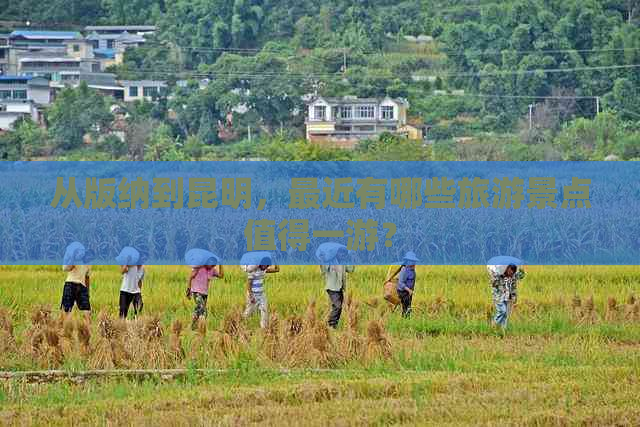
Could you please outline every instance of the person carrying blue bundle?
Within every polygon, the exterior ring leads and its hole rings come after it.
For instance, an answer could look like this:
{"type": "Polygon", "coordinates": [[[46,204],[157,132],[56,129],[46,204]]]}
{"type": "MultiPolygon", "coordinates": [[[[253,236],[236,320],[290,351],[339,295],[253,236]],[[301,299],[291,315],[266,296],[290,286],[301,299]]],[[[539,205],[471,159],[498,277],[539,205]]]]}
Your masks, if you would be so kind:
{"type": "MultiPolygon", "coordinates": [[[[260,326],[262,329],[266,329],[269,322],[269,318],[267,298],[264,289],[264,281],[266,274],[273,273],[278,273],[280,270],[278,265],[272,265],[271,257],[267,255],[262,257],[258,264],[242,265],[242,269],[247,273],[247,282],[246,295],[247,299],[246,306],[243,316],[245,319],[250,317],[258,309],[261,315],[260,326]]],[[[250,254],[257,257],[260,253],[250,254]]],[[[248,257],[242,257],[246,260],[248,257]]]]}
{"type": "Polygon", "coordinates": [[[522,266],[523,262],[517,258],[502,256],[495,257],[488,261],[487,269],[489,274],[495,311],[494,322],[496,326],[500,327],[504,330],[507,328],[509,317],[514,306],[517,302],[517,289],[518,281],[524,278],[525,272],[522,266]]]}
{"type": "Polygon", "coordinates": [[[144,274],[144,268],[141,262],[141,254],[134,248],[126,246],[116,258],[116,261],[120,264],[120,271],[122,275],[122,281],[120,290],[119,309],[119,315],[121,319],[126,319],[130,308],[133,303],[135,317],[142,311],[142,289],[144,274]]]}
{"type": "Polygon", "coordinates": [[[65,316],[69,316],[74,306],[77,305],[78,309],[83,312],[87,321],[90,320],[91,311],[90,296],[90,276],[91,266],[85,264],[87,257],[87,252],[82,244],[78,242],[72,242],[66,249],[62,268],[67,274],[64,286],[61,304],[61,308],[65,314],[65,316]]]}
{"type": "Polygon", "coordinates": [[[414,252],[409,251],[405,255],[401,266],[398,273],[397,290],[402,306],[402,316],[406,318],[411,317],[412,305],[412,301],[414,293],[416,276],[415,264],[419,261],[414,252]]]}
{"type": "Polygon", "coordinates": [[[215,278],[224,279],[224,270],[219,258],[211,252],[201,249],[192,249],[186,253],[185,260],[192,268],[188,281],[186,292],[186,297],[194,300],[194,310],[192,316],[192,330],[196,329],[201,319],[206,319],[208,314],[207,305],[210,283],[215,278]]]}
{"type": "Polygon", "coordinates": [[[352,265],[344,265],[348,259],[349,253],[346,246],[336,243],[323,243],[316,252],[316,255],[323,264],[320,265],[320,270],[325,279],[325,289],[329,298],[331,309],[328,320],[328,325],[332,328],[337,328],[341,316],[346,288],[347,280],[347,273],[353,273],[356,268],[352,265]]]}

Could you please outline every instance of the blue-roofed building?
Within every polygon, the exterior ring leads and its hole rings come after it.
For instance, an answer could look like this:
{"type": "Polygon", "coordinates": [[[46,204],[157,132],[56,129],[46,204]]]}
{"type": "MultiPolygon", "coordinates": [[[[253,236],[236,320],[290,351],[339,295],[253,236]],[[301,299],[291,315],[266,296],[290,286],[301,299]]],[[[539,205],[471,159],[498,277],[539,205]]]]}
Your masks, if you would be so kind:
{"type": "Polygon", "coordinates": [[[0,131],[7,131],[12,129],[15,121],[27,116],[35,122],[40,122],[41,112],[41,107],[51,104],[51,93],[48,80],[26,76],[1,75],[0,78],[0,131]]]}
{"type": "Polygon", "coordinates": [[[94,54],[97,58],[114,59],[115,59],[116,55],[116,50],[114,49],[100,48],[96,49],[94,48],[93,50],[94,54]]]}
{"type": "Polygon", "coordinates": [[[4,73],[11,74],[24,74],[26,73],[46,75],[46,73],[36,73],[36,70],[25,71],[25,64],[31,63],[30,59],[46,57],[48,62],[55,58],[63,58],[67,56],[68,44],[70,41],[77,45],[83,41],[82,35],[78,32],[72,31],[52,31],[24,29],[26,30],[16,30],[9,34],[8,41],[9,48],[8,57],[8,62],[4,73]]]}
{"type": "Polygon", "coordinates": [[[74,31],[61,31],[39,30],[17,30],[10,33],[10,39],[14,41],[36,41],[44,43],[61,43],[65,40],[77,39],[81,39],[82,35],[78,32],[74,31]]]}
{"type": "Polygon", "coordinates": [[[55,74],[63,71],[98,72],[102,70],[100,60],[95,58],[92,44],[76,32],[36,31],[32,32],[13,32],[10,39],[11,47],[7,72],[11,74],[42,76],[50,79],[55,74]]]}
{"type": "Polygon", "coordinates": [[[142,35],[132,34],[125,32],[117,34],[99,34],[94,32],[87,35],[86,39],[92,42],[94,49],[125,49],[129,47],[137,47],[145,43],[145,39],[142,35]]]}
{"type": "Polygon", "coordinates": [[[83,39],[82,35],[78,32],[68,31],[49,31],[27,30],[17,30],[12,32],[9,36],[10,45],[16,48],[27,49],[56,49],[65,48],[65,42],[72,40],[79,40],[83,39]]]}
{"type": "MultiPolygon", "coordinates": [[[[92,45],[97,58],[99,58],[104,69],[111,65],[122,64],[125,50],[131,47],[139,47],[145,43],[145,39],[142,34],[130,33],[128,31],[116,32],[114,31],[110,32],[92,32],[85,37],[92,45]]],[[[102,27],[91,27],[94,28],[104,28],[102,27]]],[[[112,27],[117,29],[118,27],[112,27]]]]}
{"type": "Polygon", "coordinates": [[[157,27],[152,25],[112,25],[108,26],[89,26],[85,27],[85,33],[110,34],[114,34],[118,35],[126,32],[130,34],[145,35],[154,33],[157,29],[157,27]]]}
{"type": "Polygon", "coordinates": [[[7,75],[2,75],[0,78],[0,102],[7,101],[32,101],[38,105],[49,105],[51,102],[51,91],[48,80],[40,77],[7,75]]]}

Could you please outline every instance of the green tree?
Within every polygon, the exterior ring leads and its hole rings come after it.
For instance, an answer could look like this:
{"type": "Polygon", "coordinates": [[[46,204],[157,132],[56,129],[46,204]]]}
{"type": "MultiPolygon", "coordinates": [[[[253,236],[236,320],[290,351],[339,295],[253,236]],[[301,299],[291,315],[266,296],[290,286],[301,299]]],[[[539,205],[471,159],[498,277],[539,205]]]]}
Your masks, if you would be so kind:
{"type": "Polygon", "coordinates": [[[183,148],[185,154],[189,159],[200,160],[204,154],[204,150],[205,146],[202,141],[196,136],[190,135],[187,139],[184,145],[184,150],[183,148]]]}
{"type": "Polygon", "coordinates": [[[102,137],[96,145],[97,149],[110,155],[113,160],[119,159],[127,154],[128,150],[127,144],[121,139],[115,135],[112,134],[102,137]]]}
{"type": "Polygon", "coordinates": [[[581,118],[576,119],[567,125],[564,130],[559,133],[554,142],[559,147],[563,154],[563,160],[601,160],[613,151],[623,132],[621,123],[617,116],[609,113],[602,113],[592,120],[581,118]]]}
{"type": "Polygon", "coordinates": [[[67,150],[78,148],[82,146],[85,135],[90,134],[94,137],[108,129],[113,119],[109,109],[110,103],[108,98],[92,90],[83,82],[79,87],[63,89],[56,98],[48,113],[48,118],[50,125],[50,132],[58,149],[67,150]]]}
{"type": "Polygon", "coordinates": [[[102,20],[106,24],[132,25],[149,24],[153,22],[154,15],[161,11],[164,1],[160,0],[102,0],[102,7],[107,14],[102,20]]]}
{"type": "Polygon", "coordinates": [[[615,81],[612,91],[604,97],[604,104],[606,109],[609,109],[615,112],[617,116],[625,120],[638,120],[640,117],[640,106],[639,95],[637,87],[630,79],[624,78],[620,78],[615,81]]]}
{"type": "Polygon", "coordinates": [[[247,47],[254,46],[256,40],[260,33],[261,26],[264,15],[260,0],[233,0],[233,11],[231,19],[231,30],[234,46],[239,47],[247,47]]]}
{"type": "Polygon", "coordinates": [[[160,124],[153,132],[145,148],[144,156],[144,160],[151,161],[176,161],[187,160],[187,157],[173,136],[172,136],[170,127],[165,124],[160,124]]]}
{"type": "Polygon", "coordinates": [[[216,105],[225,114],[241,106],[256,112],[261,121],[255,125],[263,127],[271,133],[276,129],[289,124],[295,119],[292,114],[295,109],[302,109],[302,95],[310,90],[306,84],[308,80],[303,76],[291,76],[288,71],[289,65],[287,61],[278,54],[263,51],[252,57],[224,54],[216,64],[206,69],[217,77],[210,87],[211,95],[216,101],[216,105]]]}
{"type": "Polygon", "coordinates": [[[187,87],[177,89],[173,97],[169,102],[169,106],[175,114],[177,127],[181,136],[186,139],[190,135],[197,135],[200,140],[210,144],[218,142],[216,128],[218,120],[222,120],[222,115],[219,109],[219,100],[216,96],[213,84],[201,90],[197,82],[191,82],[187,87]]]}

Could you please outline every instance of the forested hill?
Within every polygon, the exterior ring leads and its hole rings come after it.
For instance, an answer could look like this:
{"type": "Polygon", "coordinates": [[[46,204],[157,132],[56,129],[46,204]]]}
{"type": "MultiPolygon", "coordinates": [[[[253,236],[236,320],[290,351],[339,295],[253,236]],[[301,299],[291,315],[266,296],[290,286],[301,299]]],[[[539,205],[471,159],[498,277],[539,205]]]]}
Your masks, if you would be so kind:
{"type": "Polygon", "coordinates": [[[176,92],[177,103],[190,106],[178,119],[171,132],[184,138],[199,134],[206,142],[217,139],[209,124],[240,103],[251,108],[243,120],[260,124],[262,129],[302,129],[302,119],[291,114],[301,108],[303,94],[407,97],[411,104],[411,120],[431,125],[433,139],[442,140],[486,133],[520,135],[520,143],[543,144],[555,140],[566,125],[578,119],[593,120],[598,107],[625,129],[635,129],[640,118],[640,0],[507,0],[503,1],[367,0],[286,1],[282,0],[54,0],[42,3],[32,0],[3,0],[0,4],[0,20],[30,21],[34,27],[81,27],[88,24],[155,24],[159,30],[145,47],[126,51],[125,64],[111,70],[123,77],[172,80],[209,78],[213,82],[196,95],[188,88],[176,92]]]}

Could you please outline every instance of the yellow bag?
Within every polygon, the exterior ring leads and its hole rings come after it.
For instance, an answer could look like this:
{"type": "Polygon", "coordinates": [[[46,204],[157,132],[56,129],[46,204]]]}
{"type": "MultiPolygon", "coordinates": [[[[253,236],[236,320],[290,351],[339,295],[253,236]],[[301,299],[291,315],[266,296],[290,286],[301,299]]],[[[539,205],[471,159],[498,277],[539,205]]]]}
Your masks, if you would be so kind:
{"type": "Polygon", "coordinates": [[[395,306],[401,302],[397,292],[397,288],[395,283],[391,281],[384,282],[384,289],[383,296],[386,301],[395,306]]]}

